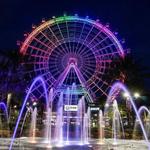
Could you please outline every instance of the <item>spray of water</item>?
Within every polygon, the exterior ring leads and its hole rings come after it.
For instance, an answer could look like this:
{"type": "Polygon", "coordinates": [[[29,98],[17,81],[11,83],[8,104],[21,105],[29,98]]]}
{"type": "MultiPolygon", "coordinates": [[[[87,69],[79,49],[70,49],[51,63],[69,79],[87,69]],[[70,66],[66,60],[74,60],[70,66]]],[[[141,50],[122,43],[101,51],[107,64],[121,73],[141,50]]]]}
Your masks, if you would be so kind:
{"type": "MultiPolygon", "coordinates": [[[[138,113],[141,119],[142,115],[143,112],[145,114],[144,117],[145,121],[144,119],[145,125],[145,129],[147,136],[148,137],[150,133],[150,126],[149,128],[150,122],[150,112],[147,107],[143,106],[142,106],[138,109],[138,113]],[[147,112],[147,116],[146,114],[147,112]]],[[[134,129],[133,134],[133,138],[137,137],[136,136],[137,131],[139,126],[139,121],[137,117],[136,117],[134,129]]]]}
{"type": "Polygon", "coordinates": [[[41,82],[44,90],[46,103],[46,110],[48,110],[49,105],[47,91],[45,83],[43,78],[42,77],[39,77],[35,78],[35,79],[31,85],[25,98],[21,109],[17,120],[13,135],[11,139],[11,141],[10,145],[9,150],[11,150],[16,136],[17,131],[21,118],[23,114],[23,112],[25,108],[27,101],[33,88],[35,84],[39,81],[41,82]]]}
{"type": "MultiPolygon", "coordinates": [[[[6,119],[7,124],[8,126],[9,124],[9,118],[7,109],[7,105],[3,102],[0,102],[0,108],[4,114],[5,119],[6,119]]],[[[3,125],[2,118],[0,118],[0,128],[3,129],[3,125]]],[[[8,128],[9,131],[9,127],[7,126],[8,128]]]]}
{"type": "Polygon", "coordinates": [[[104,126],[103,113],[101,109],[99,112],[99,144],[104,144],[104,126]]]}
{"type": "Polygon", "coordinates": [[[31,123],[29,135],[30,135],[30,142],[32,143],[36,143],[36,129],[37,115],[37,108],[36,106],[32,112],[31,117],[31,123]]]}
{"type": "Polygon", "coordinates": [[[57,115],[56,119],[55,134],[55,140],[57,141],[57,145],[62,146],[63,144],[63,92],[61,92],[59,99],[59,101],[57,105],[57,115]]]}
{"type": "Polygon", "coordinates": [[[4,112],[7,120],[8,122],[8,113],[6,104],[4,102],[0,102],[0,110],[1,108],[4,112]]]}
{"type": "Polygon", "coordinates": [[[30,106],[28,109],[27,107],[27,110],[25,114],[25,116],[23,120],[22,127],[21,125],[20,137],[22,134],[23,130],[26,119],[29,112],[31,112],[32,115],[33,110],[30,106]]]}
{"type": "Polygon", "coordinates": [[[106,105],[105,103],[105,108],[108,108],[111,102],[115,100],[114,98],[115,94],[116,93],[120,90],[124,90],[122,91],[124,92],[128,95],[128,99],[130,102],[135,113],[137,118],[139,121],[140,126],[142,130],[145,140],[149,148],[150,146],[147,135],[142,122],[138,112],[136,106],[130,93],[124,84],[120,83],[121,82],[116,82],[112,87],[108,95],[106,105]]]}

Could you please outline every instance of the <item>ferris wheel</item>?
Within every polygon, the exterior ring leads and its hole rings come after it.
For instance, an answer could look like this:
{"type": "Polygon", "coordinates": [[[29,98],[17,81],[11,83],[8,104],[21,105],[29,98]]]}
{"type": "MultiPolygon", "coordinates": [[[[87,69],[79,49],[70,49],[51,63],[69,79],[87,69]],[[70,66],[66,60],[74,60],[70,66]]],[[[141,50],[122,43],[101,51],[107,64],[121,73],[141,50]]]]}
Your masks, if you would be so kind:
{"type": "MultiPolygon", "coordinates": [[[[124,51],[120,43],[113,33],[105,26],[101,24],[98,20],[95,21],[88,18],[81,18],[76,15],[74,16],[70,16],[54,17],[48,21],[43,21],[41,25],[37,27],[29,34],[24,42],[21,47],[20,51],[23,57],[22,64],[25,69],[24,73],[26,78],[31,79],[35,78],[37,76],[42,76],[45,80],[48,91],[52,87],[54,88],[71,86],[74,82],[78,86],[82,86],[87,89],[87,91],[93,95],[97,96],[106,95],[109,88],[114,79],[115,78],[111,78],[111,74],[114,70],[115,63],[113,61],[124,57],[124,51]]],[[[43,93],[38,90],[41,96],[43,93]]]]}

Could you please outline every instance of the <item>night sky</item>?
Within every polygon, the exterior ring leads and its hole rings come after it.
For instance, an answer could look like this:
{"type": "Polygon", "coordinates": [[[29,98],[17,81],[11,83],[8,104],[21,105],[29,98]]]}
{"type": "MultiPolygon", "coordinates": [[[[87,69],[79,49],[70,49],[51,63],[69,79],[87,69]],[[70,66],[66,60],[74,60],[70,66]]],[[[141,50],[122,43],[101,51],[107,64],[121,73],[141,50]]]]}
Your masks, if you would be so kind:
{"type": "Polygon", "coordinates": [[[49,19],[53,16],[60,16],[65,13],[69,15],[73,15],[76,13],[80,16],[88,16],[92,19],[99,19],[103,24],[110,23],[110,30],[119,32],[118,38],[120,39],[124,38],[126,42],[124,46],[126,48],[130,48],[136,59],[143,59],[143,64],[149,66],[150,66],[150,60],[149,62],[150,56],[150,0],[0,0],[0,50],[4,50],[8,51],[13,50],[19,50],[19,48],[16,44],[17,39],[22,41],[24,39],[23,34],[26,32],[30,32],[32,24],[39,25],[42,18],[49,19]]]}

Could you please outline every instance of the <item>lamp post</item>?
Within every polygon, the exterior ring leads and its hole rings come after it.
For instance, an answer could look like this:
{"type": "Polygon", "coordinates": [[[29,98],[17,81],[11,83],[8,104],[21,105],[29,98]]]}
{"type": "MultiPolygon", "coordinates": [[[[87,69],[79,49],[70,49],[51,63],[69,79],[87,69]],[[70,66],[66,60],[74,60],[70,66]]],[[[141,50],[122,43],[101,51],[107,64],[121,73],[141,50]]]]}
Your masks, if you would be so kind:
{"type": "Polygon", "coordinates": [[[134,93],[134,98],[137,98],[135,99],[140,98],[140,94],[137,92],[134,93]]]}

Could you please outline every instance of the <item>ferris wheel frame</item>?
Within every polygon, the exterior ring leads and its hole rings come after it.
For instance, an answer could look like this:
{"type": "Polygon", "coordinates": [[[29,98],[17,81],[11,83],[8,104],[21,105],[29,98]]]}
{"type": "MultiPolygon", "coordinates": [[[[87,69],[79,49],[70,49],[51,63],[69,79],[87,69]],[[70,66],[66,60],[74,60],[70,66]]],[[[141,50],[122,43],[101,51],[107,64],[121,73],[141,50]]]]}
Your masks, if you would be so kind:
{"type": "MultiPolygon", "coordinates": [[[[39,56],[44,58],[42,58],[42,62],[39,62],[39,65],[43,64],[43,63],[47,65],[46,71],[49,72],[48,62],[51,54],[54,49],[59,47],[60,46],[64,43],[71,42],[77,42],[78,43],[77,47],[80,44],[82,44],[86,46],[90,49],[95,48],[99,43],[99,42],[93,46],[90,45],[92,41],[96,39],[99,35],[99,34],[104,33],[107,37],[101,41],[100,42],[107,39],[107,38],[111,40],[113,46],[114,44],[116,51],[115,53],[114,51],[114,55],[117,53],[121,59],[123,59],[125,55],[124,50],[118,39],[115,36],[107,27],[103,25],[97,20],[95,21],[88,18],[89,17],[83,18],[79,17],[75,15],[76,16],[64,16],[56,18],[54,17],[50,20],[43,23],[38,27],[33,30],[28,36],[21,47],[20,52],[23,56],[25,56],[29,47],[33,40],[34,39],[38,36],[39,33],[43,34],[43,36],[49,40],[51,47],[50,47],[43,42],[38,39],[35,40],[49,49],[48,50],[48,51],[42,49],[42,48],[32,46],[29,48],[32,48],[38,51],[41,51],[42,54],[43,52],[45,56],[39,56]],[[48,36],[41,32],[48,28],[51,30],[50,27],[56,24],[59,28],[59,24],[63,22],[81,22],[84,24],[88,24],[92,26],[92,27],[86,36],[86,38],[79,41],[79,39],[75,39],[75,37],[63,39],[62,41],[58,40],[58,39],[54,32],[52,32],[53,35],[56,39],[57,40],[54,44],[48,36]],[[100,31],[95,36],[90,42],[86,41],[86,39],[94,27],[95,28],[100,31]],[[48,60],[43,60],[46,58],[48,60]]],[[[87,86],[93,83],[91,82],[94,80],[100,80],[103,82],[102,79],[96,77],[90,76],[91,80],[88,84],[86,83],[84,83],[84,86],[87,87],[87,91],[90,91],[90,86],[87,86]],[[91,79],[94,78],[93,80],[91,79]]],[[[58,80],[52,77],[51,79],[47,79],[49,80],[53,80],[50,82],[54,82],[50,85],[46,85],[49,86],[55,86],[55,89],[58,84],[55,83],[59,81],[55,81],[58,80]]],[[[102,88],[95,84],[94,87],[95,85],[97,91],[101,91],[104,95],[107,95],[107,92],[102,90],[102,88]]],[[[99,58],[101,62],[110,61],[112,60],[101,60],[101,57],[94,56],[96,57],[95,62],[96,60],[96,64],[99,58]]],[[[82,52],[84,55],[84,50],[86,50],[85,46],[82,52]]],[[[63,48],[62,48],[64,52],[68,51],[67,50],[63,48]]],[[[107,83],[108,88],[109,86],[107,82],[106,82],[104,80],[104,84],[107,83]]],[[[60,27],[59,29],[60,33],[62,34],[60,27]]],[[[29,62],[24,62],[21,64],[25,64],[29,62]]],[[[34,53],[35,57],[39,57],[35,54],[34,53]]],[[[105,65],[104,63],[104,67],[107,67],[105,65]]],[[[70,32],[68,31],[67,31],[68,33],[70,32]]],[[[59,48],[59,49],[60,50],[61,48],[59,48]]],[[[105,54],[108,55],[110,54],[105,54]]],[[[112,62],[107,62],[110,63],[112,62]]],[[[86,82],[85,80],[83,81],[86,82]]],[[[50,89],[49,87],[48,90],[50,89]]]]}

